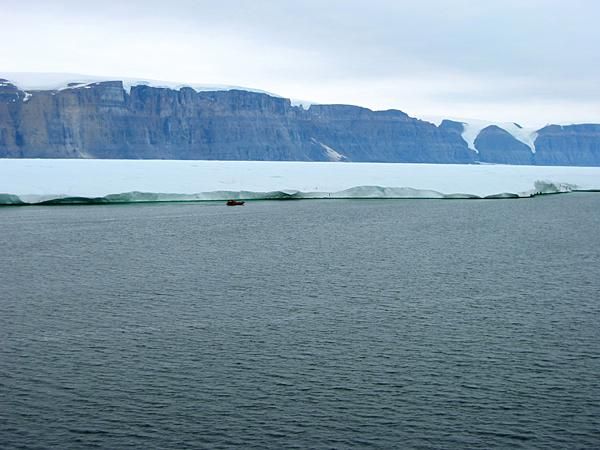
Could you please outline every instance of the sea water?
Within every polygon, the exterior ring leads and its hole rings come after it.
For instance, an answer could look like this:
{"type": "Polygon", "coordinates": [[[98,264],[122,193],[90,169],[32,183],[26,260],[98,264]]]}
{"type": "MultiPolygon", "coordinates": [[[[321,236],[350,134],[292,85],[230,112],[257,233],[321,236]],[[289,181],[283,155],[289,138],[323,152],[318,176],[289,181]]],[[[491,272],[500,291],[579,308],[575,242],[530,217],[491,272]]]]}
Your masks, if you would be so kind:
{"type": "Polygon", "coordinates": [[[250,202],[241,207],[226,207],[223,203],[26,207],[0,207],[0,448],[482,448],[599,448],[600,440],[600,194],[568,194],[517,200],[322,200],[250,202]]]}

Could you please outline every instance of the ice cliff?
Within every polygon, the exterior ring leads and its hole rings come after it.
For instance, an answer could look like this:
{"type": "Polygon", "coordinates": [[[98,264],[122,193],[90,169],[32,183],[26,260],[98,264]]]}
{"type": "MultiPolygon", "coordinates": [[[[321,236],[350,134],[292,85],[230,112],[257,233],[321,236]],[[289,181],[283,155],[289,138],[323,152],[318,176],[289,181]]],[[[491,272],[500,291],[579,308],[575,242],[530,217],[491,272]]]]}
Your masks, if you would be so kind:
{"type": "Polygon", "coordinates": [[[245,199],[356,198],[508,198],[584,190],[600,190],[600,167],[551,167],[492,165],[363,163],[346,164],[322,162],[137,160],[43,159],[22,159],[0,159],[0,205],[31,203],[103,203],[245,199]]]}

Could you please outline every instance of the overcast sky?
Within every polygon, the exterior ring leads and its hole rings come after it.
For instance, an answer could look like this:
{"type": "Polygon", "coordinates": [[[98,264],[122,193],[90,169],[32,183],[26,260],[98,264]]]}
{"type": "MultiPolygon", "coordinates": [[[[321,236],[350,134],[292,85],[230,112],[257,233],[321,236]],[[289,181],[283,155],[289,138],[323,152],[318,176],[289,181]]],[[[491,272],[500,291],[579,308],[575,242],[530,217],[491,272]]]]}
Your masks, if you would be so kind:
{"type": "Polygon", "coordinates": [[[262,89],[288,97],[310,100],[321,103],[350,103],[377,109],[398,108],[414,116],[428,115],[483,118],[500,121],[515,121],[529,125],[600,121],[600,0],[278,0],[158,0],[0,0],[0,72],[16,71],[67,72],[212,84],[232,84],[262,89]]]}

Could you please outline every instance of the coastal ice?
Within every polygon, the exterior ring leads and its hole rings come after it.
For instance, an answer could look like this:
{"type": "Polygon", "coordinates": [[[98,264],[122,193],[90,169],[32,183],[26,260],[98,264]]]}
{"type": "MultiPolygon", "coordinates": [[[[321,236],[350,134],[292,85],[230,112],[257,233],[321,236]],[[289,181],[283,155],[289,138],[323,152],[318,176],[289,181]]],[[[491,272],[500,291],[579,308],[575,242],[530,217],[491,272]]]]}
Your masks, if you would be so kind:
{"type": "Polygon", "coordinates": [[[431,164],[225,161],[156,160],[28,159],[0,159],[0,204],[35,203],[62,200],[72,202],[92,200],[102,202],[220,200],[233,198],[250,199],[315,198],[493,198],[526,197],[540,193],[568,192],[574,190],[600,190],[600,167],[517,166],[501,165],[453,165],[431,164]]]}

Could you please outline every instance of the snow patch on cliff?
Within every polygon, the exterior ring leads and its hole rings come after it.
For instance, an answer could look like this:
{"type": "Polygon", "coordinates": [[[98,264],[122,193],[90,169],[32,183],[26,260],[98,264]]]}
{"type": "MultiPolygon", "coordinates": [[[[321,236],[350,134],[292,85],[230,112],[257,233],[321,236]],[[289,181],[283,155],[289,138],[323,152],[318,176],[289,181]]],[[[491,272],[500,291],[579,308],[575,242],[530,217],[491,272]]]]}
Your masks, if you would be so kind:
{"type": "Polygon", "coordinates": [[[293,106],[300,107],[305,110],[307,110],[313,105],[318,105],[319,103],[311,101],[298,99],[290,99],[292,107],[293,106]]]}
{"type": "Polygon", "coordinates": [[[337,162],[342,161],[347,159],[346,156],[340,153],[334,149],[313,138],[312,137],[311,141],[321,146],[325,151],[325,153],[330,161],[335,162],[337,162]]]}

